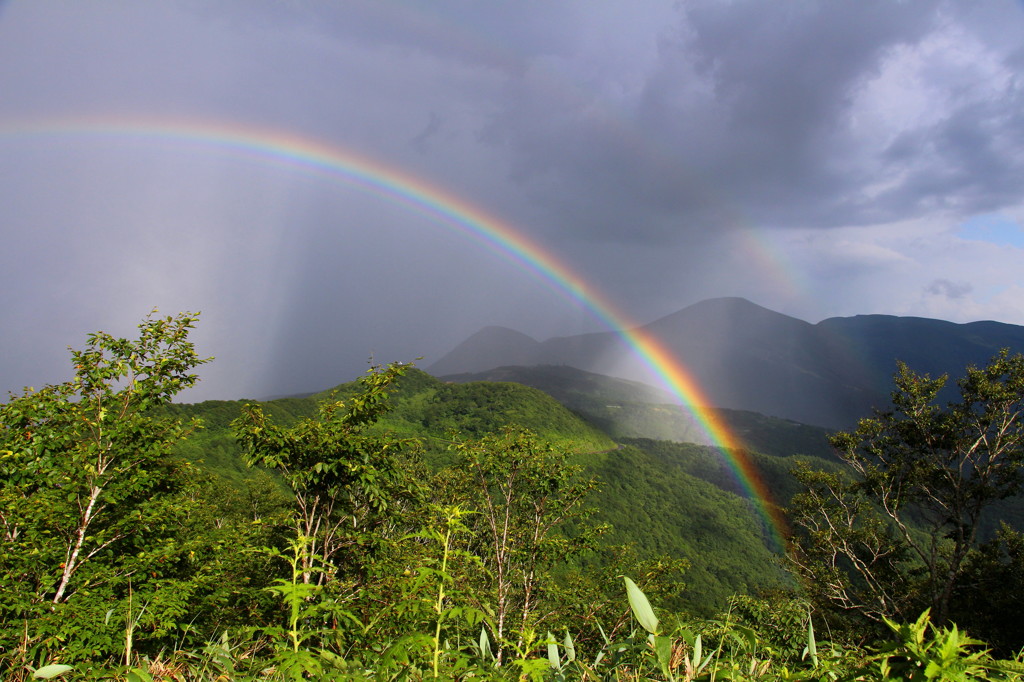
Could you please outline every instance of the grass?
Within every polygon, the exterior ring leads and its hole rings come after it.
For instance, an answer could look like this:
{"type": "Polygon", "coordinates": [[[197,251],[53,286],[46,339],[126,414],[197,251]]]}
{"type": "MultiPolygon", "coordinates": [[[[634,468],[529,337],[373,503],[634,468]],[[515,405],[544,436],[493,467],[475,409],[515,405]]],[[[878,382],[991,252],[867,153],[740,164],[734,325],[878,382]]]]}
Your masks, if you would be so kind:
{"type": "MultiPolygon", "coordinates": [[[[460,533],[462,510],[446,509],[443,529],[433,539],[440,547],[439,570],[430,574],[436,581],[433,608],[435,618],[431,631],[400,639],[386,656],[345,658],[321,646],[308,647],[307,642],[322,641],[318,633],[306,630],[315,601],[299,589],[276,590],[290,610],[289,627],[279,633],[225,632],[198,651],[175,651],[151,657],[127,654],[125,664],[113,666],[66,665],[58,662],[10,671],[7,680],[114,680],[128,682],[174,681],[179,682],[221,681],[264,682],[311,680],[432,680],[443,679],[596,681],[601,680],[713,681],[718,680],[808,681],[815,680],[1024,680],[1024,664],[1021,659],[995,660],[980,643],[954,627],[935,627],[926,611],[915,623],[887,623],[891,636],[870,649],[817,641],[810,612],[799,626],[805,645],[799,656],[782,657],[755,625],[742,623],[727,613],[720,619],[689,622],[660,618],[642,590],[629,578],[624,576],[625,597],[634,619],[634,628],[614,640],[607,637],[596,650],[583,651],[568,632],[563,639],[526,633],[512,658],[499,667],[492,654],[486,626],[477,640],[462,639],[447,631],[446,623],[458,607],[447,600],[447,568],[453,535],[460,533]]],[[[291,588],[301,584],[299,572],[294,573],[291,588]]],[[[125,633],[130,645],[131,629],[125,633]]],[[[292,548],[297,556],[302,546],[292,548]]]]}

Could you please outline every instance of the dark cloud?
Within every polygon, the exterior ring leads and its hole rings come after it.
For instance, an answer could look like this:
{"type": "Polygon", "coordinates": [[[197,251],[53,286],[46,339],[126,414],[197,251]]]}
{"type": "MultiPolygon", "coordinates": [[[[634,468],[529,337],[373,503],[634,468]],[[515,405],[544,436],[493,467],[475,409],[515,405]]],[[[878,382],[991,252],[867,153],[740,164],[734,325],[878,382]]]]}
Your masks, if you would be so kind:
{"type": "MultiPolygon", "coordinates": [[[[681,230],[717,229],[735,222],[727,209],[735,206],[757,223],[778,226],[834,226],[903,219],[937,203],[972,209],[1016,201],[1019,182],[1020,99],[1016,80],[999,90],[986,83],[973,92],[963,91],[964,64],[924,72],[929,95],[944,103],[942,120],[908,128],[887,149],[884,140],[893,132],[880,125],[866,132],[855,129],[862,89],[882,75],[896,53],[918,49],[949,21],[942,3],[803,3],[780,6],[761,2],[709,3],[687,3],[676,25],[649,39],[658,42],[657,60],[633,76],[644,86],[614,109],[581,94],[556,100],[526,78],[511,83],[504,110],[492,121],[490,138],[514,148],[514,176],[544,201],[575,215],[571,225],[612,238],[662,238],[681,230]],[[865,194],[864,187],[889,175],[901,175],[900,181],[880,197],[865,194]]],[[[886,105],[898,109],[902,104],[896,98],[886,105]]],[[[1021,16],[1008,17],[1023,27],[1021,16]]]]}
{"type": "Polygon", "coordinates": [[[439,133],[442,127],[441,119],[436,112],[430,111],[429,119],[423,130],[418,133],[410,142],[412,147],[421,153],[425,151],[428,141],[439,133]]]}
{"type": "Polygon", "coordinates": [[[362,371],[369,356],[381,361],[439,355],[485,324],[509,325],[538,338],[600,328],[596,318],[553,279],[473,227],[446,222],[401,202],[401,189],[368,194],[339,179],[298,169],[282,160],[176,140],[80,135],[18,135],[19,126],[50,119],[213,121],[227,128],[256,125],[344,150],[455,196],[529,240],[526,261],[542,253],[570,268],[634,320],[644,322],[709,296],[739,295],[797,315],[887,311],[1024,319],[1014,300],[1019,254],[976,241],[960,252],[956,226],[977,212],[1024,216],[1024,112],[1019,75],[1024,58],[1024,13],[1014,2],[765,2],[532,0],[517,3],[279,0],[67,3],[27,0],[0,5],[0,192],[6,248],[0,256],[10,286],[0,294],[0,390],[51,379],[66,346],[100,326],[127,332],[149,308],[204,310],[203,351],[221,358],[207,369],[208,396],[262,395],[323,387],[362,371]]]}
{"type": "Polygon", "coordinates": [[[936,279],[926,289],[927,293],[936,296],[945,297],[951,299],[962,299],[973,291],[973,287],[969,283],[963,282],[954,282],[944,279],[936,279]]]}
{"type": "Polygon", "coordinates": [[[545,0],[524,0],[514,3],[481,3],[474,0],[439,0],[428,3],[406,3],[370,0],[225,0],[213,4],[199,0],[183,0],[193,12],[228,25],[258,27],[262,30],[297,30],[317,36],[324,41],[353,43],[374,49],[393,49],[419,57],[429,56],[482,68],[511,72],[519,71],[533,57],[563,53],[573,48],[564,28],[576,25],[576,18],[593,10],[587,2],[549,2],[545,0]]]}
{"type": "Polygon", "coordinates": [[[900,136],[886,152],[885,161],[889,164],[906,168],[909,176],[905,182],[874,200],[875,204],[898,216],[933,210],[938,207],[948,208],[967,215],[997,210],[1020,200],[1020,189],[1024,184],[1024,87],[1015,80],[1007,84],[997,101],[972,101],[951,112],[935,125],[900,136]]]}

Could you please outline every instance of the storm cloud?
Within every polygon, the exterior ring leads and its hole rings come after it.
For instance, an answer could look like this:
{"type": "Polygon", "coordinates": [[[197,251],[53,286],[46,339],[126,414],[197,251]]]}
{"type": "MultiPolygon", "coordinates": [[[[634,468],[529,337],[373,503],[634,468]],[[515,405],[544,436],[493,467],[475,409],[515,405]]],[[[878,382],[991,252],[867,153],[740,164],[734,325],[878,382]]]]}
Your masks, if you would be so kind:
{"type": "Polygon", "coordinates": [[[960,234],[961,225],[985,213],[1024,225],[1024,12],[1018,2],[785,2],[692,0],[642,3],[534,0],[519,3],[266,0],[71,3],[24,0],[0,4],[0,194],[5,285],[0,296],[0,391],[62,379],[67,345],[80,345],[85,333],[100,328],[127,334],[147,310],[201,310],[200,351],[217,356],[189,399],[269,395],[319,389],[354,377],[372,361],[434,359],[487,324],[507,325],[540,339],[601,329],[603,323],[557,284],[481,235],[448,225],[387,197],[289,163],[174,136],[118,136],[117,125],[160,122],[166,129],[266,130],[351,154],[457,197],[567,266],[636,322],[646,322],[710,296],[737,296],[810,321],[838,315],[885,313],[1024,323],[1020,248],[960,234]]]}

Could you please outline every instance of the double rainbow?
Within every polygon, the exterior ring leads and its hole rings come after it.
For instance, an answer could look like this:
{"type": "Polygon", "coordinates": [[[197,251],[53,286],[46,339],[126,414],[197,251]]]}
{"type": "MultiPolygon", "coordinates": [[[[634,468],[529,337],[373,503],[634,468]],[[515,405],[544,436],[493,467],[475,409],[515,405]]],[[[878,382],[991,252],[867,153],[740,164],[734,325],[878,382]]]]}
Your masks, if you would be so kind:
{"type": "Polygon", "coordinates": [[[0,124],[0,138],[65,135],[147,140],[213,148],[288,167],[300,169],[344,183],[421,214],[441,226],[468,234],[536,273],[590,311],[621,338],[680,401],[720,451],[764,522],[771,541],[779,551],[785,547],[786,523],[769,490],[741,440],[707,406],[710,402],[683,362],[663,342],[631,321],[597,290],[547,250],[510,225],[457,196],[414,175],[319,140],[277,130],[202,121],[145,121],[137,119],[119,120],[106,118],[98,120],[71,119],[0,124]]]}

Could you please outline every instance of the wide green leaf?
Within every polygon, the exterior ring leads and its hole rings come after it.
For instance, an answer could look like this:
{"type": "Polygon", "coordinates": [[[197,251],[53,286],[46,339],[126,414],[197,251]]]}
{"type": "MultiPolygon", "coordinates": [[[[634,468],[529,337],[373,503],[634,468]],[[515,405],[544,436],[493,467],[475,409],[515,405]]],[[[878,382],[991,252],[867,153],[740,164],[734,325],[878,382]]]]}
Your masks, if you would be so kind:
{"type": "Polygon", "coordinates": [[[657,634],[659,622],[646,596],[632,580],[626,576],[622,576],[624,580],[626,588],[628,600],[634,616],[641,626],[648,632],[652,634],[657,634]]]}
{"type": "Polygon", "coordinates": [[[552,669],[557,670],[561,669],[561,663],[557,643],[549,631],[547,634],[547,652],[549,664],[552,669]]]}
{"type": "Polygon", "coordinates": [[[37,669],[32,675],[32,679],[52,679],[60,676],[72,670],[72,666],[61,664],[51,664],[37,669]]]}

